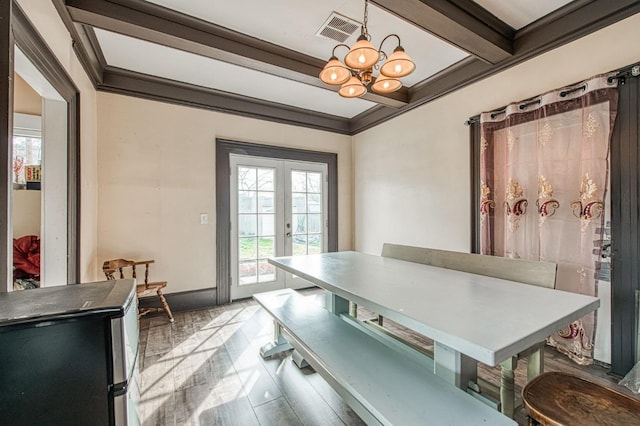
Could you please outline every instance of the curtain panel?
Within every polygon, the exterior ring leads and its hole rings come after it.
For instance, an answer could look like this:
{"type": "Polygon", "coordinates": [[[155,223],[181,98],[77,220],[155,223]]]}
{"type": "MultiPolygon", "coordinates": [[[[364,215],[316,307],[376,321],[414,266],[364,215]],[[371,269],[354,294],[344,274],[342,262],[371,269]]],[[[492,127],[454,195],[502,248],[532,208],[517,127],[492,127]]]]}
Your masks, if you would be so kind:
{"type": "MultiPolygon", "coordinates": [[[[480,120],[480,246],[482,254],[553,262],[559,264],[555,289],[597,296],[597,274],[602,247],[606,200],[609,181],[609,146],[617,109],[617,81],[609,75],[600,75],[570,87],[546,93],[538,97],[509,105],[502,111],[483,113],[480,120]]],[[[596,316],[591,313],[550,337],[549,343],[578,363],[586,365],[593,362],[593,346],[596,316]]]]}

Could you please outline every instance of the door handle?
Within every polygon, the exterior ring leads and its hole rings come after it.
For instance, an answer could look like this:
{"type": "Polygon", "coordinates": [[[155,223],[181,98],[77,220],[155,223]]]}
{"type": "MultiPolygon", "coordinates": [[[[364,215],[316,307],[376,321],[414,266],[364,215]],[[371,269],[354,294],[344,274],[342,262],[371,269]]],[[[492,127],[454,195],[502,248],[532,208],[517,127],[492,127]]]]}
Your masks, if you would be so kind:
{"type": "Polygon", "coordinates": [[[284,235],[286,235],[286,237],[291,237],[291,232],[288,232],[284,235]]]}

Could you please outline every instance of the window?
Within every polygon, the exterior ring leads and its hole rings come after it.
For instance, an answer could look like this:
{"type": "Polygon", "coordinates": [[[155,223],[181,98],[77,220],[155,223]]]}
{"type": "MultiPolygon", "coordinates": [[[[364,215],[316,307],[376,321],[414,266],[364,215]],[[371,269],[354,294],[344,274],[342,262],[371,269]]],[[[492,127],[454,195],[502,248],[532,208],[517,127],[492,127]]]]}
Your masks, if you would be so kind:
{"type": "Polygon", "coordinates": [[[27,186],[27,182],[40,182],[41,158],[42,147],[41,130],[41,116],[21,114],[15,114],[14,119],[13,153],[12,160],[12,180],[15,189],[23,189],[27,186]]]}

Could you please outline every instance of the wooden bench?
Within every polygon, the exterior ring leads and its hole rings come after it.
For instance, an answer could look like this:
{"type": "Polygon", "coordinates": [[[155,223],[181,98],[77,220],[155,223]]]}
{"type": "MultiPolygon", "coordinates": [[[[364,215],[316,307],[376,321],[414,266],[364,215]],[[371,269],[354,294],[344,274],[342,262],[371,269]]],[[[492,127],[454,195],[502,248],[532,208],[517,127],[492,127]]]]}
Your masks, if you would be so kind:
{"type": "MultiPolygon", "coordinates": [[[[555,288],[557,264],[553,263],[515,259],[418,247],[384,243],[381,256],[444,268],[504,279],[547,288],[555,288]]],[[[527,357],[527,380],[531,380],[543,371],[544,351],[545,341],[540,343],[501,364],[501,384],[500,389],[496,389],[500,394],[500,406],[502,412],[512,418],[516,405],[514,391],[514,371],[517,367],[518,358],[527,357]]],[[[381,326],[383,321],[379,318],[377,322],[381,326]]],[[[484,385],[490,387],[485,381],[484,385]]]]}
{"type": "Polygon", "coordinates": [[[522,393],[524,406],[530,420],[530,425],[540,424],[545,425],[568,426],[573,425],[590,426],[613,425],[640,425],[640,400],[634,399],[614,390],[594,383],[569,374],[557,372],[549,372],[541,375],[534,379],[525,386],[522,393]]]}
{"type": "Polygon", "coordinates": [[[336,316],[293,290],[287,289],[254,295],[254,299],[273,317],[278,329],[291,346],[302,354],[307,362],[321,375],[367,424],[396,425],[515,425],[515,422],[457,387],[434,374],[432,361],[407,347],[394,346],[373,333],[367,332],[368,328],[346,316],[336,316]]]}

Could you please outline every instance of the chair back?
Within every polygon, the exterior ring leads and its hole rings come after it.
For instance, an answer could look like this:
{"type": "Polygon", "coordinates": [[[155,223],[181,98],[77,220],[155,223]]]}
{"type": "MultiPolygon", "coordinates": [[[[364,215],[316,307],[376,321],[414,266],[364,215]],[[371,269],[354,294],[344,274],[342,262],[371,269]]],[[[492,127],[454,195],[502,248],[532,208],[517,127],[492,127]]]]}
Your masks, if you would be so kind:
{"type": "Polygon", "coordinates": [[[116,274],[118,274],[118,278],[122,279],[125,278],[125,269],[131,268],[131,272],[127,272],[127,276],[129,273],[131,278],[136,278],[135,273],[135,262],[133,261],[122,259],[114,259],[105,261],[102,268],[105,275],[108,280],[112,280],[116,279],[116,274]]]}

